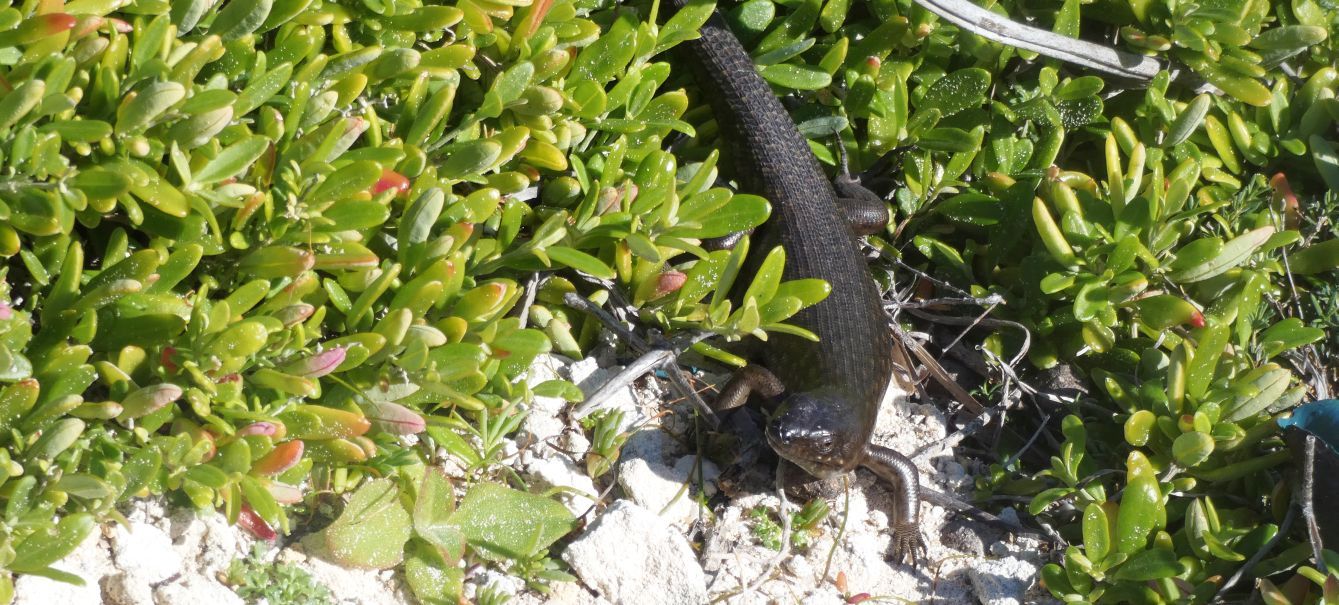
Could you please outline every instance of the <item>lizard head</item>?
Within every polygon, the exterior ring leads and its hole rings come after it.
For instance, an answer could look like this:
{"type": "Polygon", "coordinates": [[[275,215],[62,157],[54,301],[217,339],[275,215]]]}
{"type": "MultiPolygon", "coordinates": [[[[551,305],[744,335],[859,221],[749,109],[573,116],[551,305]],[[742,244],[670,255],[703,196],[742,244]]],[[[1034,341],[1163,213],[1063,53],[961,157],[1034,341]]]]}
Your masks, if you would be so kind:
{"type": "Polygon", "coordinates": [[[796,464],[812,475],[822,478],[829,477],[850,470],[856,466],[864,452],[867,436],[849,421],[854,415],[850,413],[845,400],[840,394],[829,392],[801,392],[788,396],[768,425],[766,435],[769,443],[778,454],[796,464]]]}

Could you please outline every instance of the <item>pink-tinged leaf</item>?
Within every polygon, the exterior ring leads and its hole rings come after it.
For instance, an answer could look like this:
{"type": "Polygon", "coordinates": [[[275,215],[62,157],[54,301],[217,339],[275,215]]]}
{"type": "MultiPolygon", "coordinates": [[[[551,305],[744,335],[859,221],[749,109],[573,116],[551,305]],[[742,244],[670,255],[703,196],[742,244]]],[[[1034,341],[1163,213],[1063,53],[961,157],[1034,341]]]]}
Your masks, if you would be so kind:
{"type": "Polygon", "coordinates": [[[261,421],[250,424],[237,431],[236,437],[255,436],[275,436],[278,432],[278,428],[274,423],[261,421]]]}
{"type": "Polygon", "coordinates": [[[179,386],[169,383],[162,383],[141,388],[127,395],[121,403],[123,411],[119,418],[124,419],[130,419],[139,418],[157,411],[177,400],[182,396],[183,390],[179,386]]]}
{"type": "Polygon", "coordinates": [[[278,475],[292,468],[301,460],[305,449],[304,441],[295,439],[276,445],[274,449],[254,463],[251,470],[252,474],[269,475],[278,475]]]}
{"type": "Polygon", "coordinates": [[[13,318],[13,312],[12,308],[9,304],[4,302],[0,302],[0,320],[7,320],[13,318]]]}
{"type": "Polygon", "coordinates": [[[365,416],[369,419],[376,430],[386,433],[401,435],[416,434],[423,432],[426,428],[426,422],[421,415],[406,407],[392,402],[381,402],[375,401],[366,403],[362,406],[365,416]]]}
{"type": "Polygon", "coordinates": [[[118,33],[127,34],[134,31],[133,25],[121,19],[115,18],[108,18],[108,20],[118,33]]]}
{"type": "Polygon", "coordinates": [[[321,391],[317,381],[310,378],[288,374],[268,368],[261,368],[248,377],[248,384],[277,390],[287,394],[302,397],[314,397],[321,391]]]}
{"type": "Polygon", "coordinates": [[[677,291],[686,283],[687,275],[681,272],[671,270],[660,274],[657,278],[657,284],[652,297],[653,300],[677,291]]]}
{"type": "Polygon", "coordinates": [[[318,353],[312,356],[285,366],[285,372],[298,376],[309,378],[319,378],[332,372],[346,359],[346,349],[342,347],[335,347],[318,353]]]}
{"type": "Polygon", "coordinates": [[[281,308],[274,316],[281,321],[285,327],[291,327],[306,320],[311,317],[315,310],[315,306],[305,303],[300,303],[281,308]]]}
{"type": "Polygon", "coordinates": [[[277,539],[277,534],[264,519],[263,519],[247,504],[243,504],[238,517],[238,525],[259,539],[267,541],[273,541],[277,539]]]}
{"type": "Polygon", "coordinates": [[[160,362],[164,369],[169,374],[175,374],[180,369],[173,359],[178,351],[174,347],[168,346],[163,349],[160,355],[160,362]]]}
{"type": "Polygon", "coordinates": [[[72,15],[64,13],[49,13],[31,17],[19,23],[17,27],[0,33],[0,46],[17,46],[30,44],[51,36],[70,31],[77,23],[77,18],[72,15]]]}
{"type": "Polygon", "coordinates": [[[407,191],[410,187],[410,182],[408,178],[398,172],[388,169],[383,169],[381,177],[373,186],[370,191],[374,196],[393,189],[396,196],[400,195],[407,191]]]}
{"type": "Polygon", "coordinates": [[[65,13],[50,13],[52,14],[38,15],[30,20],[36,22],[34,26],[36,32],[41,34],[41,37],[48,36],[73,29],[78,21],[75,16],[65,13]]]}
{"type": "Polygon", "coordinates": [[[311,440],[345,439],[365,434],[371,427],[371,423],[360,411],[354,412],[318,405],[301,404],[292,407],[279,416],[288,431],[296,438],[311,440]]]}
{"type": "Polygon", "coordinates": [[[500,281],[495,281],[482,284],[463,294],[456,303],[453,309],[453,313],[469,321],[479,321],[498,311],[509,292],[508,284],[500,281]]]}
{"type": "Polygon", "coordinates": [[[553,0],[537,0],[531,7],[520,30],[521,35],[525,38],[533,37],[536,32],[551,9],[554,2],[553,0]]]}
{"type": "Polygon", "coordinates": [[[454,241],[468,241],[475,229],[475,225],[473,223],[463,222],[455,225],[448,229],[447,234],[453,237],[454,241]]]}
{"type": "Polygon", "coordinates": [[[314,269],[326,271],[363,269],[376,267],[379,263],[379,257],[370,251],[317,254],[314,269]]]}
{"type": "Polygon", "coordinates": [[[330,464],[344,465],[364,462],[369,458],[368,451],[356,443],[347,439],[338,438],[334,439],[312,440],[308,447],[308,457],[315,462],[330,464]]]}
{"type": "Polygon", "coordinates": [[[256,277],[266,279],[274,279],[287,277],[294,278],[313,267],[315,262],[315,255],[304,249],[288,246],[271,246],[257,249],[241,259],[238,266],[240,270],[256,277]]]}
{"type": "Polygon", "coordinates": [[[1194,328],[1204,328],[1206,324],[1205,318],[1199,310],[1194,311],[1186,321],[1194,328]]]}
{"type": "Polygon", "coordinates": [[[296,504],[303,500],[303,493],[298,487],[278,482],[268,482],[265,487],[278,503],[287,505],[296,504]]]}
{"type": "Polygon", "coordinates": [[[611,187],[607,187],[600,190],[598,204],[599,214],[602,215],[615,210],[619,207],[623,197],[620,191],[611,187]]]}
{"type": "Polygon", "coordinates": [[[72,33],[74,37],[79,38],[95,32],[105,24],[106,20],[99,16],[89,15],[78,19],[78,23],[72,33]]]}
{"type": "Polygon", "coordinates": [[[184,418],[178,418],[173,421],[172,432],[174,435],[181,434],[189,435],[195,443],[206,441],[210,446],[208,451],[203,458],[203,462],[207,462],[213,459],[217,453],[216,437],[212,432],[191,421],[184,418]]]}
{"type": "Polygon", "coordinates": [[[208,462],[214,458],[217,454],[217,439],[213,433],[207,430],[201,429],[197,440],[203,440],[208,442],[210,446],[208,451],[202,459],[203,462],[208,462]]]}
{"type": "Polygon", "coordinates": [[[1274,175],[1269,182],[1274,191],[1273,200],[1275,208],[1283,212],[1285,219],[1285,226],[1289,229],[1296,229],[1300,222],[1300,213],[1299,202],[1290,185],[1285,174],[1281,172],[1274,175]]]}

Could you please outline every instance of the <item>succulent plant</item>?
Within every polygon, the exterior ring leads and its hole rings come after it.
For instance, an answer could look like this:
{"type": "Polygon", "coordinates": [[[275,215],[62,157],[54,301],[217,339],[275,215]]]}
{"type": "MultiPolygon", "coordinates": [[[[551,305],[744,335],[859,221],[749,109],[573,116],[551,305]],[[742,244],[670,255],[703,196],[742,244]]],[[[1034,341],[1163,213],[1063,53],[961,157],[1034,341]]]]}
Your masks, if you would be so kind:
{"type": "MultiPolygon", "coordinates": [[[[127,499],[155,495],[225,515],[267,539],[291,529],[293,506],[305,511],[329,492],[349,499],[324,537],[346,563],[402,566],[421,601],[455,602],[460,560],[504,561],[536,586],[566,577],[546,551],[573,525],[555,499],[500,485],[504,446],[538,395],[580,400],[580,389],[560,379],[532,385],[526,371],[537,355],[586,353],[602,326],[562,304],[572,291],[605,303],[612,287],[637,310],[634,319],[668,333],[703,331],[717,336],[693,349],[726,364],[741,364],[719,341],[804,333],[786,320],[829,294],[820,280],[782,280],[785,249],[770,250],[755,274],[740,273],[749,244],[709,253],[701,241],[762,224],[769,201],[732,191],[711,147],[717,129],[669,51],[694,35],[714,5],[696,1],[665,19],[656,3],[460,0],[456,2],[289,0],[65,0],[0,8],[0,538],[0,603],[12,594],[13,573],[79,581],[54,565],[127,499]],[[460,461],[469,474],[449,479],[430,468],[440,448],[460,461]],[[360,542],[368,526],[384,532],[379,540],[360,542]]],[[[1116,44],[1186,68],[1226,94],[1202,93],[1167,74],[1138,90],[969,35],[902,0],[748,1],[720,8],[825,164],[849,167],[887,196],[900,218],[869,243],[953,287],[1007,300],[997,313],[1031,330],[1033,365],[1073,364],[1095,384],[1093,401],[1067,408],[1051,467],[995,466],[979,491],[1024,495],[1074,543],[1044,576],[1053,593],[1066,599],[1200,600],[1243,555],[1279,530],[1276,469],[1288,463],[1273,418],[1304,398],[1296,360],[1332,343],[1337,199],[1321,191],[1339,187],[1332,3],[1312,0],[1230,5],[1110,0],[991,4],[998,14],[1029,15],[1063,35],[1109,34],[1116,44]],[[1320,310],[1309,319],[1294,315],[1304,302],[1320,310]]],[[[599,448],[585,463],[594,476],[613,463],[623,436],[607,422],[592,422],[599,448]]],[[[1020,351],[1019,334],[1003,329],[983,336],[984,348],[1002,359],[1020,351]]],[[[1265,570],[1308,569],[1286,549],[1265,570]]]]}

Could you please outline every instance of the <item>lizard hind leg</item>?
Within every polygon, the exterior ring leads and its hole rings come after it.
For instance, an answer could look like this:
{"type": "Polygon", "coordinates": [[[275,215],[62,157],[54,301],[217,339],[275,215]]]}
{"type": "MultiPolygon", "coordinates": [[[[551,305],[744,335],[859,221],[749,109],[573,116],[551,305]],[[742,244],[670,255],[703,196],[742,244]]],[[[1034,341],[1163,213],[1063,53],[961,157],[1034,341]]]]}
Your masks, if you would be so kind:
{"type": "Polygon", "coordinates": [[[910,459],[896,451],[885,447],[869,444],[866,449],[866,457],[863,465],[894,487],[894,497],[896,509],[892,522],[892,557],[915,566],[926,556],[926,548],[920,528],[919,504],[920,492],[918,472],[910,459]]]}

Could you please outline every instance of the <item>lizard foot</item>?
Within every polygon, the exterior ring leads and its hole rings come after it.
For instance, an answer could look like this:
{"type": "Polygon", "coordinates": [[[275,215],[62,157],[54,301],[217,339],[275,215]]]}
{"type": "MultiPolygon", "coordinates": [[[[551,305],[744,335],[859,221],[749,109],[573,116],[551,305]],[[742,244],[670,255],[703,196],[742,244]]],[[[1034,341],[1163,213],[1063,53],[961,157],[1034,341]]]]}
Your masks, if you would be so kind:
{"type": "Polygon", "coordinates": [[[927,548],[920,530],[915,524],[905,523],[895,523],[893,526],[891,551],[893,559],[907,564],[914,568],[918,566],[921,560],[927,556],[927,548]]]}

